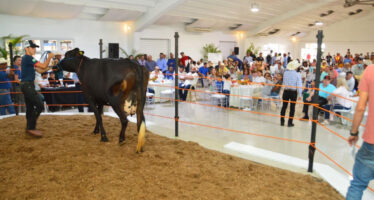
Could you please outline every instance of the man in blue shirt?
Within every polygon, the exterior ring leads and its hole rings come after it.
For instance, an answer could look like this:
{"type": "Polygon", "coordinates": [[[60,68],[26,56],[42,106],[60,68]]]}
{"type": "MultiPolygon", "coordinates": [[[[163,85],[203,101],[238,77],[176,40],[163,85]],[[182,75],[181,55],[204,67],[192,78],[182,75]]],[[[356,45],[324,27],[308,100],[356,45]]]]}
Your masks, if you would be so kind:
{"type": "Polygon", "coordinates": [[[208,75],[209,69],[207,63],[205,62],[203,66],[199,68],[199,69],[198,73],[202,84],[202,87],[204,87],[204,80],[208,75]]]}
{"type": "Polygon", "coordinates": [[[50,69],[48,66],[51,60],[54,56],[54,54],[49,52],[48,57],[44,63],[40,63],[33,57],[36,52],[36,48],[40,47],[31,40],[25,40],[24,43],[25,54],[22,58],[21,71],[22,78],[21,83],[21,89],[24,95],[26,107],[26,118],[27,122],[26,133],[36,137],[42,137],[42,133],[36,129],[36,123],[39,116],[42,111],[43,111],[44,107],[43,103],[38,93],[36,92],[34,83],[35,79],[35,75],[36,71],[40,73],[44,73],[50,69]]]}
{"type": "MultiPolygon", "coordinates": [[[[285,87],[282,99],[284,100],[283,105],[281,111],[281,126],[284,126],[285,121],[284,117],[286,113],[286,110],[288,106],[288,101],[296,102],[298,95],[300,100],[301,99],[302,91],[302,81],[301,76],[300,74],[296,72],[296,70],[300,65],[300,63],[296,60],[294,60],[287,65],[287,68],[285,72],[284,71],[283,84],[285,86],[291,86],[289,87],[285,87]]],[[[293,122],[293,118],[295,113],[295,103],[291,103],[290,106],[290,110],[288,122],[288,127],[292,127],[294,126],[293,122]]]]}
{"type": "MultiPolygon", "coordinates": [[[[22,78],[21,73],[21,64],[22,58],[19,56],[14,56],[13,61],[14,64],[12,69],[13,74],[10,79],[12,81],[12,86],[11,91],[15,93],[11,94],[12,100],[14,104],[19,105],[24,105],[24,99],[22,94],[20,93],[22,92],[19,83],[22,78]]],[[[26,110],[24,106],[17,106],[16,108],[15,106],[16,112],[16,114],[20,112],[18,111],[25,112],[25,110],[26,110]]]]}
{"type": "Polygon", "coordinates": [[[165,74],[164,78],[168,80],[174,80],[174,70],[173,65],[172,67],[170,64],[169,69],[165,74]]]}
{"type": "Polygon", "coordinates": [[[173,71],[175,71],[176,63],[176,59],[174,57],[173,53],[170,53],[170,57],[167,62],[167,66],[169,67],[172,66],[173,67],[173,71]]]}
{"type": "Polygon", "coordinates": [[[158,67],[159,65],[161,72],[165,73],[168,69],[166,57],[163,53],[160,53],[160,57],[157,61],[156,63],[158,67]]]}
{"type": "Polygon", "coordinates": [[[157,65],[157,64],[156,62],[152,60],[152,56],[150,55],[148,55],[147,60],[145,64],[145,66],[149,71],[150,72],[154,71],[154,70],[157,65]]]}
{"type": "Polygon", "coordinates": [[[7,62],[4,58],[0,58],[0,115],[6,115],[6,110],[8,110],[9,114],[14,114],[15,112],[14,108],[13,103],[11,100],[10,90],[11,88],[11,83],[9,78],[12,76],[7,69],[7,62]]]}

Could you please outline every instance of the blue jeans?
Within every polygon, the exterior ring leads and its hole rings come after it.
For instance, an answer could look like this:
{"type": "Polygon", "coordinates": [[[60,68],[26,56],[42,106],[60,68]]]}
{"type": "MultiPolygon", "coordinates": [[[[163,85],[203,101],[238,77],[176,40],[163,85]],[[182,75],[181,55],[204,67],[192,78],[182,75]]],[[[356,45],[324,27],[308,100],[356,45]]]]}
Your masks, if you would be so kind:
{"type": "Polygon", "coordinates": [[[368,187],[369,181],[373,180],[374,178],[374,144],[369,144],[365,142],[364,142],[362,146],[356,155],[355,162],[353,170],[353,179],[349,188],[346,196],[346,200],[360,200],[362,199],[363,191],[368,187]]]}
{"type": "Polygon", "coordinates": [[[223,90],[222,93],[224,94],[228,94],[226,95],[225,96],[225,105],[222,106],[227,107],[229,107],[229,103],[230,91],[228,90],[223,90]]]}
{"type": "Polygon", "coordinates": [[[270,95],[271,97],[278,96],[279,96],[279,93],[273,92],[271,92],[270,95]]]}
{"type": "MultiPolygon", "coordinates": [[[[345,110],[349,110],[352,108],[348,108],[341,106],[343,105],[336,104],[333,109],[345,110]]],[[[324,105],[323,108],[327,110],[331,110],[331,105],[324,105]]],[[[328,112],[324,112],[325,114],[325,119],[329,119],[330,117],[330,113],[328,112]]],[[[342,113],[337,112],[337,114],[341,115],[340,114],[342,113]]]]}
{"type": "MultiPolygon", "coordinates": [[[[4,96],[4,93],[8,93],[11,91],[8,89],[0,89],[0,106],[6,105],[13,104],[11,99],[11,95],[9,94],[5,94],[4,96]]],[[[6,115],[6,110],[8,110],[9,114],[15,114],[15,110],[13,105],[9,105],[11,106],[1,107],[0,108],[0,115],[6,115]]]]}
{"type": "Polygon", "coordinates": [[[189,90],[191,87],[191,85],[190,84],[186,85],[185,85],[182,83],[180,83],[179,86],[180,90],[179,88],[179,94],[180,100],[185,101],[186,101],[188,93],[188,88],[189,90]],[[187,90],[181,90],[183,89],[187,89],[187,90]]]}

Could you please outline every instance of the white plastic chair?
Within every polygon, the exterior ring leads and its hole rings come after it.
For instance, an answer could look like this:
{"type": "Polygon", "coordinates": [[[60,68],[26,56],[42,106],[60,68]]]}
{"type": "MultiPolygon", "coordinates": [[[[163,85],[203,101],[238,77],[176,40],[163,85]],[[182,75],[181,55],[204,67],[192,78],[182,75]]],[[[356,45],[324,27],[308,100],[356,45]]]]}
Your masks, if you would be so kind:
{"type": "Polygon", "coordinates": [[[239,99],[239,109],[245,108],[244,107],[247,105],[248,105],[249,109],[252,110],[253,108],[254,102],[252,96],[253,96],[252,92],[254,91],[250,88],[245,88],[241,90],[243,91],[240,95],[241,97],[239,99]],[[245,103],[249,103],[247,104],[245,103]]]}

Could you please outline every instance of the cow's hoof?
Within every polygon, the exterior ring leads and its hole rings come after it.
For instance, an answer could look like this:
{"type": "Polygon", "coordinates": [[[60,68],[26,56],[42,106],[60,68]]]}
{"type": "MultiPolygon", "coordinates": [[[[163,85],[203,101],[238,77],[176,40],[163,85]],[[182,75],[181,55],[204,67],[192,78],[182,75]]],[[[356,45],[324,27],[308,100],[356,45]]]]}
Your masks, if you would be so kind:
{"type": "Polygon", "coordinates": [[[93,133],[95,135],[101,132],[98,130],[94,130],[93,133]]]}
{"type": "Polygon", "coordinates": [[[139,148],[141,149],[137,149],[136,153],[138,154],[144,152],[144,147],[139,148]]]}
{"type": "Polygon", "coordinates": [[[124,139],[120,139],[119,142],[120,147],[121,146],[125,144],[126,142],[126,140],[124,139]]]}
{"type": "Polygon", "coordinates": [[[105,138],[101,138],[101,142],[108,142],[109,141],[108,138],[104,137],[105,138]]]}

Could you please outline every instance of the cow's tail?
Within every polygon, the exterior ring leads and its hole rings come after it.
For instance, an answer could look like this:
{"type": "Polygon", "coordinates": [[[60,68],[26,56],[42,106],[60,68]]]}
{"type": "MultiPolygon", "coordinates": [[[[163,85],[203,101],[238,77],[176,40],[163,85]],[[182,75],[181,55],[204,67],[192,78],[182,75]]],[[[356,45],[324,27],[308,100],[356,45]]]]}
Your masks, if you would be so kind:
{"type": "Polygon", "coordinates": [[[143,151],[143,147],[145,143],[145,134],[146,130],[145,123],[144,121],[141,121],[141,124],[139,130],[138,137],[138,141],[137,148],[136,152],[139,153],[143,151]]]}
{"type": "Polygon", "coordinates": [[[143,110],[145,105],[146,97],[146,89],[148,82],[148,77],[145,77],[145,74],[142,67],[139,64],[137,68],[139,73],[140,79],[138,83],[140,84],[140,102],[141,102],[139,106],[138,107],[137,114],[138,142],[136,152],[139,153],[143,151],[144,149],[146,128],[144,114],[143,110]]]}

